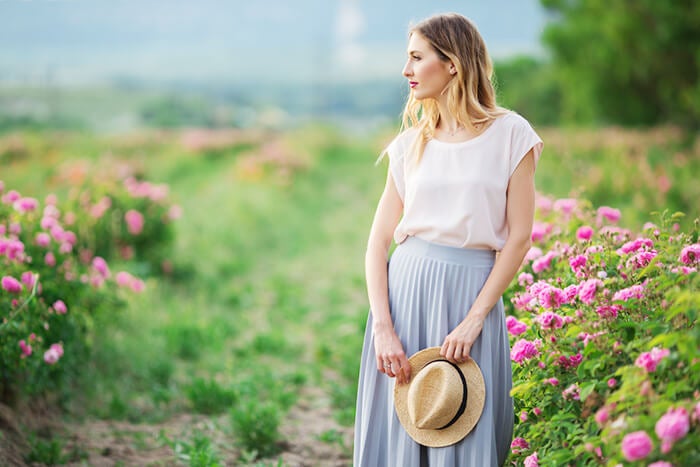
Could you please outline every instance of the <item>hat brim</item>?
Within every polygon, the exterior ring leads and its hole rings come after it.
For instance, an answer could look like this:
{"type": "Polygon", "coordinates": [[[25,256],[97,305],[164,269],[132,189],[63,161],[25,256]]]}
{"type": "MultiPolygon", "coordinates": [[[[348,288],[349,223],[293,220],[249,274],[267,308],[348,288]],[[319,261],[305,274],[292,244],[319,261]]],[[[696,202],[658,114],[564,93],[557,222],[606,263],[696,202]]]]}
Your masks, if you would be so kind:
{"type": "MultiPolygon", "coordinates": [[[[482,413],[485,399],[485,385],[483,376],[479,367],[475,361],[470,358],[465,362],[457,364],[464,376],[467,384],[467,402],[465,412],[450,426],[443,429],[420,429],[413,424],[408,413],[407,402],[408,391],[411,383],[394,385],[394,404],[399,420],[411,438],[422,445],[432,447],[442,447],[451,445],[460,441],[470,433],[478,421],[482,413]]],[[[408,359],[411,366],[411,375],[415,375],[429,363],[438,360],[446,360],[440,354],[440,347],[432,347],[417,352],[408,359]]]]}

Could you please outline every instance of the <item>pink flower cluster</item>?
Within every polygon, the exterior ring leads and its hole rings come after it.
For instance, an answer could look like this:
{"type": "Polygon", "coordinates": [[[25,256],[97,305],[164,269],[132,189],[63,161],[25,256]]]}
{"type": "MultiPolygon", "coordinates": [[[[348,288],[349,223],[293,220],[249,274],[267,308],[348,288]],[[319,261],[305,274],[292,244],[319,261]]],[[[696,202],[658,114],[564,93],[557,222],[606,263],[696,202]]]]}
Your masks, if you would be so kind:
{"type": "Polygon", "coordinates": [[[592,227],[588,226],[583,226],[579,228],[578,227],[576,234],[576,238],[581,241],[587,241],[591,239],[593,235],[594,231],[592,227]]]}
{"type": "Polygon", "coordinates": [[[23,242],[15,238],[0,238],[0,256],[4,255],[11,261],[19,262],[23,262],[25,259],[24,250],[25,252],[25,246],[23,242]]]}
{"type": "Polygon", "coordinates": [[[145,289],[145,285],[143,281],[127,272],[123,271],[117,273],[115,279],[117,284],[121,287],[129,287],[133,291],[137,293],[141,292],[145,289]]]}
{"type": "Polygon", "coordinates": [[[628,461],[631,462],[644,459],[648,456],[653,448],[653,444],[651,438],[644,430],[630,433],[624,436],[621,447],[624,458],[628,461]]]}
{"type": "Polygon", "coordinates": [[[15,278],[11,276],[3,276],[1,280],[1,284],[3,289],[9,293],[13,294],[17,294],[22,293],[23,287],[20,281],[15,278]]]}
{"type": "Polygon", "coordinates": [[[679,259],[682,263],[688,266],[700,265],[700,243],[696,243],[687,246],[682,249],[679,259]]]}
{"type": "Polygon", "coordinates": [[[520,437],[515,437],[517,438],[514,438],[510,445],[512,453],[517,455],[518,454],[523,451],[529,449],[530,445],[529,444],[524,438],[520,437]]]}
{"type": "Polygon", "coordinates": [[[614,224],[618,222],[621,217],[620,209],[613,208],[606,206],[600,206],[597,211],[597,219],[599,224],[601,224],[603,219],[609,222],[614,224]]]}
{"type": "Polygon", "coordinates": [[[644,286],[645,285],[637,284],[627,288],[619,290],[613,295],[612,300],[615,301],[627,301],[633,299],[639,299],[643,298],[645,289],[644,286]]]}
{"type": "Polygon", "coordinates": [[[130,195],[136,198],[147,198],[155,202],[161,202],[167,198],[169,190],[168,186],[164,184],[155,184],[145,181],[139,181],[132,177],[130,177],[124,180],[124,185],[130,195]]]}
{"type": "Polygon", "coordinates": [[[518,320],[512,316],[508,316],[506,319],[506,325],[509,333],[513,335],[519,335],[525,332],[529,328],[526,324],[518,320]]]}
{"type": "Polygon", "coordinates": [[[63,347],[60,343],[56,343],[51,345],[49,349],[44,353],[44,361],[48,364],[53,365],[62,357],[64,353],[63,347]]]}
{"type": "Polygon", "coordinates": [[[654,372],[661,361],[670,354],[670,350],[666,349],[654,347],[650,352],[644,352],[639,355],[635,362],[636,366],[644,369],[648,372],[654,372]]]}
{"type": "Polygon", "coordinates": [[[537,452],[535,452],[529,456],[526,457],[524,461],[524,467],[539,467],[539,461],[538,457],[537,452]]]}
{"type": "Polygon", "coordinates": [[[138,235],[143,231],[144,223],[144,217],[141,213],[133,209],[126,212],[124,216],[125,221],[127,225],[127,228],[130,234],[134,235],[138,235]]]}
{"type": "Polygon", "coordinates": [[[671,408],[658,420],[655,426],[655,431],[662,443],[661,449],[664,454],[669,453],[674,443],[686,436],[690,428],[690,423],[688,413],[685,408],[680,407],[675,409],[671,408]]]}
{"type": "Polygon", "coordinates": [[[541,340],[530,341],[523,339],[519,339],[513,346],[511,350],[511,359],[517,363],[521,364],[523,362],[539,355],[539,349],[542,344],[541,340]]]}

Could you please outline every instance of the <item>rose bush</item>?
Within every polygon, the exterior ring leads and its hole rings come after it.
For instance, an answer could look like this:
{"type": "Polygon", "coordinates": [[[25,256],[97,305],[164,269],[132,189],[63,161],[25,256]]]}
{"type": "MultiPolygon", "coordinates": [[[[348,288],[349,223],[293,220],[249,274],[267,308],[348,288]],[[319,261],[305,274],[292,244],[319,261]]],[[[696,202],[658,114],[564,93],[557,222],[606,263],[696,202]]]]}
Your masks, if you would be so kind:
{"type": "Polygon", "coordinates": [[[98,256],[108,260],[118,259],[137,263],[141,274],[169,273],[172,266],[169,261],[174,234],[172,222],[181,216],[180,206],[169,203],[169,190],[167,185],[150,183],[130,176],[122,180],[116,179],[104,179],[71,192],[66,214],[66,223],[77,225],[78,239],[77,247],[84,259],[98,256]]]}
{"type": "Polygon", "coordinates": [[[127,247],[133,250],[132,258],[137,259],[142,252],[148,260],[147,251],[157,239],[163,240],[162,227],[157,225],[163,218],[165,209],[159,199],[152,198],[153,191],[129,181],[125,186],[125,195],[114,195],[97,207],[89,202],[95,192],[86,191],[74,197],[81,202],[79,211],[73,199],[60,206],[56,195],[49,195],[43,204],[34,198],[24,196],[15,190],[7,190],[0,180],[0,392],[3,401],[11,403],[20,394],[31,395],[62,392],[69,389],[68,382],[81,371],[90,353],[90,329],[99,313],[115,313],[124,303],[123,294],[144,290],[143,280],[125,271],[112,271],[106,258],[113,258],[115,252],[127,247]],[[138,212],[139,216],[126,217],[122,222],[119,218],[131,211],[138,212]]]}
{"type": "Polygon", "coordinates": [[[698,241],[698,220],[692,232],[678,232],[677,215],[659,214],[657,224],[646,223],[640,235],[616,226],[621,213],[612,207],[593,208],[585,200],[554,200],[539,196],[532,247],[518,276],[505,295],[512,298],[507,308],[514,374],[513,391],[517,418],[510,460],[517,465],[612,465],[632,463],[639,465],[700,465],[700,451],[696,442],[700,420],[700,329],[697,325],[700,303],[698,269],[700,265],[700,245],[698,241]]]}

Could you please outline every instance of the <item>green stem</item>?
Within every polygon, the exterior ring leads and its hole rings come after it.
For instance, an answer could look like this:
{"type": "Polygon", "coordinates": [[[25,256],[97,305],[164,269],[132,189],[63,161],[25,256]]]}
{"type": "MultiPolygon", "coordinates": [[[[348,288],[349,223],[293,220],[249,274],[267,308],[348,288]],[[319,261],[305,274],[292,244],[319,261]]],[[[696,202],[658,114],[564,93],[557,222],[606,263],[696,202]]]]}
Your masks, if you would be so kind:
{"type": "Polygon", "coordinates": [[[29,303],[36,295],[39,279],[39,274],[34,274],[34,280],[31,294],[27,298],[15,311],[11,313],[5,323],[0,324],[0,331],[12,321],[12,320],[20,311],[26,307],[29,303]]]}

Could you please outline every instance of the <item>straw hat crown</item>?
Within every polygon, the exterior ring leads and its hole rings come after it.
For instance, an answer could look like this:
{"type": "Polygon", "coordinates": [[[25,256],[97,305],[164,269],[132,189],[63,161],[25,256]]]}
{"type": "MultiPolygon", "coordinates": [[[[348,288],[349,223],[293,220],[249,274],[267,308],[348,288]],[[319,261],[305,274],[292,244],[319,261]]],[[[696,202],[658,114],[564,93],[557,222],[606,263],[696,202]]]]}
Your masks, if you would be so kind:
{"type": "Polygon", "coordinates": [[[407,407],[409,415],[414,425],[421,429],[439,429],[449,424],[459,412],[463,394],[463,385],[456,369],[447,362],[443,361],[437,361],[428,365],[417,375],[409,388],[407,396],[407,407]]]}
{"type": "Polygon", "coordinates": [[[432,347],[417,352],[409,358],[412,380],[405,384],[394,384],[394,404],[399,421],[412,439],[425,446],[442,447],[457,443],[468,435],[475,427],[482,413],[486,394],[483,376],[476,362],[472,359],[459,363],[452,363],[440,356],[440,347],[432,347]]]}

